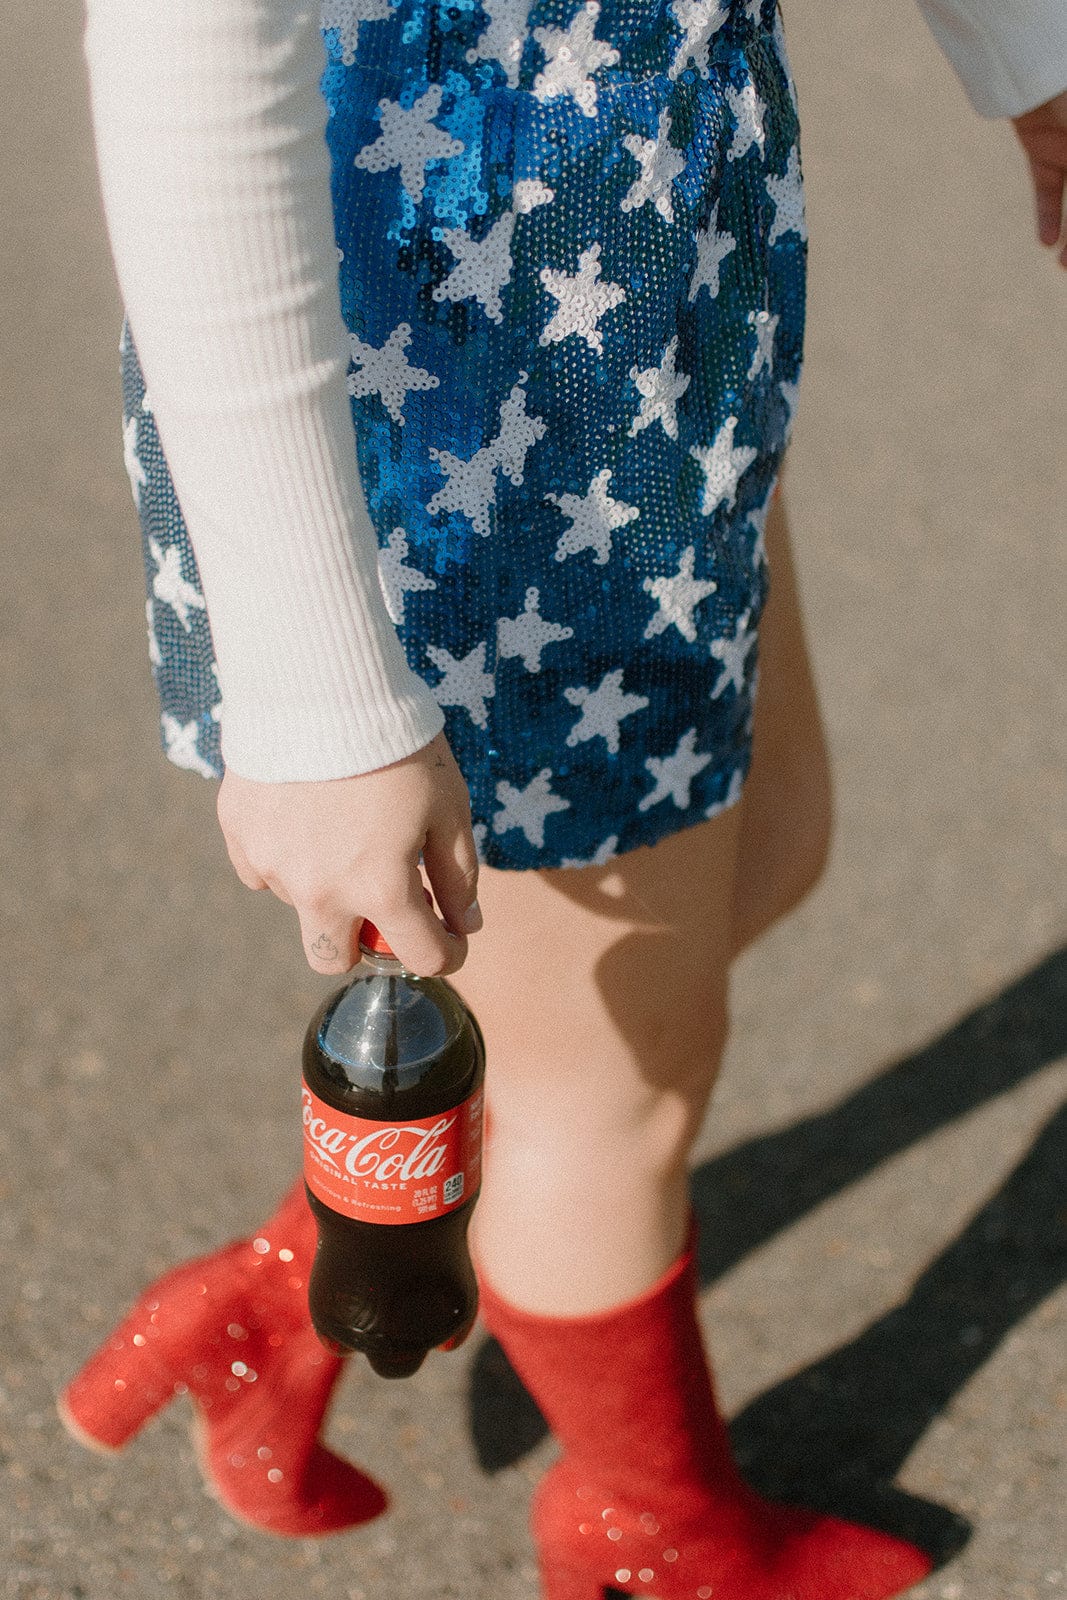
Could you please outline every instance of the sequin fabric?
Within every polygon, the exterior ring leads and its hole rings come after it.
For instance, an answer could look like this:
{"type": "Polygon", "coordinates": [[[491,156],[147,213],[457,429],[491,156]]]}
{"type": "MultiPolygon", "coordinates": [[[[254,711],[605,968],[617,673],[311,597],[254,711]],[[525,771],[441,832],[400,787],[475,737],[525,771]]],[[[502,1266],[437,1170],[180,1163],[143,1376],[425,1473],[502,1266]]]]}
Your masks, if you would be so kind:
{"type": "MultiPolygon", "coordinates": [[[[794,412],[802,358],[806,240],[796,105],[780,18],[767,0],[334,0],[324,0],[326,130],[360,475],[378,538],[382,591],[409,658],[445,710],[447,735],[469,786],[481,858],[504,869],[597,863],[710,816],[738,799],[749,762],[760,618],[769,586],[762,532],[794,412]]],[[[126,458],[143,531],[151,660],[161,700],[163,745],[175,764],[220,777],[219,698],[209,627],[193,555],[151,417],[130,331],[121,339],[126,458]]]]}

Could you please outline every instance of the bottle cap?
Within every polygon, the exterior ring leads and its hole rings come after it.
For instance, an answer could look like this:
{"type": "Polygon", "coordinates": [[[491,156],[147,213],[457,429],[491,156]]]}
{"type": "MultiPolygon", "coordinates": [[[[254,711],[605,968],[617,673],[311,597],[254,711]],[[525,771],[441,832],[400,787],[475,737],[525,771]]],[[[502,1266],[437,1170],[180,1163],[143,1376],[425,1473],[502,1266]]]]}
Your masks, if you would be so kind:
{"type": "Polygon", "coordinates": [[[383,955],[392,959],[397,959],[378,928],[368,919],[363,920],[358,940],[360,948],[372,953],[383,955]]]}

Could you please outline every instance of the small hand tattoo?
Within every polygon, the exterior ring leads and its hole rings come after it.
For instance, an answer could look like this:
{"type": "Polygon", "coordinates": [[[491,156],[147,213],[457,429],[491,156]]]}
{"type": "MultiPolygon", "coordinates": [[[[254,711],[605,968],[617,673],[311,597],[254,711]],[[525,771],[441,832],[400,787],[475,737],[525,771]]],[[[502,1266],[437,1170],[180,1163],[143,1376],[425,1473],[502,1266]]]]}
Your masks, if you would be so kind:
{"type": "Polygon", "coordinates": [[[438,754],[435,763],[435,767],[444,767],[446,763],[445,763],[442,755],[438,754]]]}
{"type": "Polygon", "coordinates": [[[312,953],[317,959],[329,961],[338,960],[339,952],[335,944],[324,933],[319,935],[312,948],[312,953]]]}

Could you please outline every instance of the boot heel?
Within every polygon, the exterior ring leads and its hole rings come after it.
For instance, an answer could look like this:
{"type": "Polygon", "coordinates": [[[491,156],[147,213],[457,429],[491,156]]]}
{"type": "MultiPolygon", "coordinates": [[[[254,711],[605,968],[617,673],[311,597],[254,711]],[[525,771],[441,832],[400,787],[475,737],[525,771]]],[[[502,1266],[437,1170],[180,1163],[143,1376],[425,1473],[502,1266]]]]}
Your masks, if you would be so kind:
{"type": "Polygon", "coordinates": [[[542,1600],[604,1600],[604,1585],[591,1575],[587,1569],[577,1566],[566,1558],[542,1551],[540,1555],[539,1563],[542,1591],[542,1600]]]}
{"type": "Polygon", "coordinates": [[[95,1353],[58,1397],[57,1410],[61,1421],[74,1438],[87,1447],[107,1452],[121,1450],[139,1430],[176,1395],[176,1385],[144,1349],[144,1338],[125,1323],[95,1353]]]}

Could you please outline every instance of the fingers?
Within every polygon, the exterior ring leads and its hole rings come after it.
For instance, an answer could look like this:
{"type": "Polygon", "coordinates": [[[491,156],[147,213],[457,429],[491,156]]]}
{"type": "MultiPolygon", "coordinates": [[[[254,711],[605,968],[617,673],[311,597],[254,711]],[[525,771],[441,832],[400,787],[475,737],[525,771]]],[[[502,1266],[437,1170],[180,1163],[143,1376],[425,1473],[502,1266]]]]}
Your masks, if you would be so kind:
{"type": "Polygon", "coordinates": [[[314,971],[327,975],[346,974],[359,961],[358,934],[361,919],[354,921],[349,917],[330,917],[317,906],[298,906],[296,906],[300,924],[302,945],[309,965],[314,971]]]}
{"type": "Polygon", "coordinates": [[[266,887],[280,900],[291,907],[294,903],[292,897],[282,883],[275,876],[270,875],[266,876],[266,887]]]}
{"type": "Polygon", "coordinates": [[[238,842],[224,834],[227,851],[232,866],[239,880],[250,890],[264,890],[271,886],[252,865],[238,842]]]}
{"type": "Polygon", "coordinates": [[[360,908],[358,913],[327,895],[298,897],[291,902],[297,912],[305,957],[314,971],[331,975],[348,973],[360,959],[358,940],[364,916],[369,918],[382,934],[395,956],[409,971],[421,976],[441,976],[458,970],[466,956],[466,939],[448,930],[435,914],[428,900],[417,864],[412,862],[408,876],[394,886],[373,885],[361,894],[358,883],[351,886],[360,908]]]}
{"type": "Polygon", "coordinates": [[[1029,160],[1036,198],[1038,235],[1041,243],[1052,247],[1060,241],[1063,223],[1063,197],[1065,177],[1063,168],[1030,156],[1029,160]]]}
{"type": "Polygon", "coordinates": [[[466,931],[481,925],[475,904],[477,869],[466,786],[446,742],[440,737],[404,760],[342,780],[272,784],[239,777],[228,767],[220,788],[217,809],[233,868],[247,888],[268,888],[297,912],[305,958],[314,972],[344,974],[359,961],[358,937],[362,921],[368,917],[380,930],[399,960],[414,974],[430,976],[455,972],[466,958],[466,931]],[[439,918],[428,901],[417,862],[422,851],[443,913],[439,918]]]}
{"type": "Polygon", "coordinates": [[[450,825],[440,825],[431,829],[423,846],[423,859],[437,903],[448,927],[455,932],[466,935],[479,931],[484,923],[477,899],[478,861],[468,812],[450,825]]]}
{"type": "Polygon", "coordinates": [[[466,958],[467,942],[465,937],[446,928],[435,914],[425,895],[422,877],[416,863],[412,863],[406,893],[402,901],[371,917],[394,953],[408,970],[422,976],[443,976],[458,970],[466,958]]]}
{"type": "Polygon", "coordinates": [[[357,882],[350,886],[358,911],[328,893],[297,889],[272,874],[264,878],[253,868],[238,844],[228,842],[227,846],[236,875],[249,889],[267,889],[297,912],[305,957],[313,970],[326,975],[347,974],[359,960],[358,938],[363,919],[368,916],[382,933],[396,956],[408,970],[422,976],[444,975],[460,969],[468,946],[458,927],[466,920],[472,931],[481,925],[481,914],[469,915],[476,891],[477,863],[468,821],[462,833],[457,829],[451,845],[438,853],[430,849],[427,868],[448,927],[435,914],[427,898],[417,864],[412,864],[407,878],[390,890],[377,883],[361,893],[357,882]]]}

